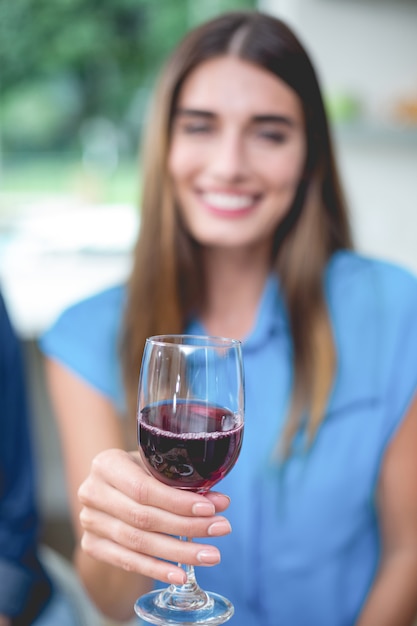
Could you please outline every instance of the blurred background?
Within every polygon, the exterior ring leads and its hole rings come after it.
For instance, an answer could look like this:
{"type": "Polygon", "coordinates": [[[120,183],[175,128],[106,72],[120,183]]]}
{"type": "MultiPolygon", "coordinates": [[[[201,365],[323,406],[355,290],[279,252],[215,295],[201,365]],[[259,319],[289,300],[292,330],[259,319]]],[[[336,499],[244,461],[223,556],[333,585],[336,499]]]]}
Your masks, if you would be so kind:
{"type": "Polygon", "coordinates": [[[417,274],[417,0],[187,0],[0,0],[0,283],[15,328],[24,341],[34,412],[34,434],[40,471],[39,500],[45,523],[44,542],[69,557],[72,545],[58,439],[45,388],[37,339],[67,304],[124,279],[130,269],[130,252],[140,223],[140,169],[137,155],[151,90],[161,63],[186,30],[213,15],[230,9],[258,8],[288,20],[311,54],[323,86],[347,196],[350,203],[357,246],[363,252],[398,262],[417,274]]]}

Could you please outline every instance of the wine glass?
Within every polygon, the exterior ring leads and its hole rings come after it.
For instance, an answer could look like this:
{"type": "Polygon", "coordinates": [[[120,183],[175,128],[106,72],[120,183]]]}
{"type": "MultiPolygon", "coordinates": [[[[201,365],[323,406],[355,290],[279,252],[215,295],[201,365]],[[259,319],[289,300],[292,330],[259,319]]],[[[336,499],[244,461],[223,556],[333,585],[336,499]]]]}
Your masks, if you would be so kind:
{"type": "MultiPolygon", "coordinates": [[[[243,437],[244,383],[241,343],[237,340],[217,337],[189,335],[165,335],[147,338],[145,345],[139,382],[137,423],[139,451],[150,472],[163,483],[181,489],[204,494],[230,471],[238,458],[243,437]]],[[[234,609],[230,601],[220,595],[202,590],[197,584],[193,566],[184,565],[187,581],[182,585],[171,585],[163,590],[155,590],[139,598],[135,604],[135,612],[144,620],[157,625],[203,624],[212,625],[222,624],[232,616],[234,609]]]]}

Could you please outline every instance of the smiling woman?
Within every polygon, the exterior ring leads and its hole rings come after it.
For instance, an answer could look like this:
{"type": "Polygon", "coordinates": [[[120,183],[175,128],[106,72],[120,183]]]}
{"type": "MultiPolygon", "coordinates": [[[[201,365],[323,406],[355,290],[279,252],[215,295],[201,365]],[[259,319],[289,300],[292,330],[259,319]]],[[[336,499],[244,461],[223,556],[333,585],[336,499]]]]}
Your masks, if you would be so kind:
{"type": "Polygon", "coordinates": [[[175,112],[169,160],[169,168],[180,213],[191,236],[202,245],[219,247],[232,246],[236,249],[252,248],[256,246],[263,257],[265,248],[271,247],[276,228],[291,206],[305,161],[306,145],[302,107],[295,92],[268,72],[230,55],[207,61],[196,68],[184,83],[175,112]]]}
{"type": "MultiPolygon", "coordinates": [[[[147,130],[144,159],[141,226],[129,283],[101,293],[69,309],[42,339],[52,397],[60,427],[77,539],[76,564],[88,592],[104,613],[122,620],[132,616],[135,599],[159,581],[183,588],[184,572],[175,562],[202,566],[197,576],[202,588],[223,594],[236,606],[231,622],[239,626],[411,626],[417,607],[417,280],[401,268],[354,253],[321,92],[313,66],[300,42],[284,22],[258,12],[227,13],[192,30],[173,52],[161,74],[147,130]],[[236,468],[218,484],[222,492],[192,493],[162,483],[149,474],[136,449],[136,411],[138,375],[146,337],[166,333],[231,337],[242,340],[245,375],[245,436],[236,468]],[[178,535],[195,539],[181,543],[178,535]]],[[[180,385],[175,395],[180,404],[184,399],[180,385]]],[[[206,624],[214,623],[208,608],[206,624]]]]}

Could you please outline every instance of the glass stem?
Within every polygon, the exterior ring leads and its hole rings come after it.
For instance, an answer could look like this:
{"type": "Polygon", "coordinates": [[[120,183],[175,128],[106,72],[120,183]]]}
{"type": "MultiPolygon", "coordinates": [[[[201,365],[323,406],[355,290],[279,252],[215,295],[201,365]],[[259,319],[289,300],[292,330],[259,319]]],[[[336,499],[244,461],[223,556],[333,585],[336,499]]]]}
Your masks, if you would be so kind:
{"type": "MultiPolygon", "coordinates": [[[[161,591],[156,601],[157,606],[182,611],[208,609],[213,606],[213,599],[204,591],[197,584],[193,565],[184,565],[179,563],[178,565],[184,569],[187,579],[185,583],[181,585],[176,585],[172,584],[166,589],[161,591]]],[[[185,537],[180,537],[180,541],[192,541],[185,537]]]]}
{"type": "MultiPolygon", "coordinates": [[[[183,568],[186,574],[187,579],[185,583],[179,587],[185,592],[193,592],[199,588],[196,579],[195,573],[194,566],[185,564],[178,563],[178,566],[183,568]]],[[[186,542],[191,542],[192,539],[182,536],[181,535],[180,540],[186,542]]]]}

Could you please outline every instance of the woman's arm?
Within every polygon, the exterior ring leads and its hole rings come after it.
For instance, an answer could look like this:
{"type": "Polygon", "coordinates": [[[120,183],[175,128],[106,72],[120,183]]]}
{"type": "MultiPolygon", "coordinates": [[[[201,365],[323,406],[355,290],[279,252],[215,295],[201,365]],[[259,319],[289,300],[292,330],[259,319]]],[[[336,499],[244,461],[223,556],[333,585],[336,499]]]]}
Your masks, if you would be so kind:
{"type": "Polygon", "coordinates": [[[382,560],[376,580],[356,626],[411,626],[417,615],[417,395],[413,401],[403,422],[388,448],[383,462],[378,490],[379,515],[383,544],[382,560]]]}
{"type": "Polygon", "coordinates": [[[56,362],[47,360],[47,374],[53,405],[57,418],[67,478],[69,499],[77,542],[74,562],[90,596],[103,613],[114,619],[122,620],[132,618],[134,600],[152,586],[152,579],[180,583],[184,581],[184,572],[174,564],[182,561],[197,565],[214,565],[220,560],[217,548],[196,543],[184,543],[172,536],[203,537],[226,534],[230,529],[227,520],[213,515],[227,507],[228,498],[213,493],[207,498],[197,494],[180,492],[164,485],[149,475],[142,467],[138,452],[124,452],[124,437],[119,419],[110,402],[78,377],[56,362]]]}

